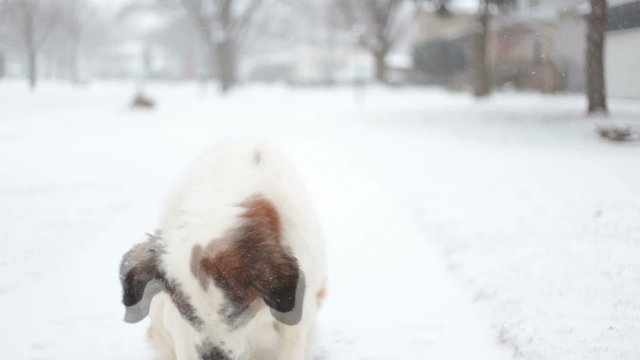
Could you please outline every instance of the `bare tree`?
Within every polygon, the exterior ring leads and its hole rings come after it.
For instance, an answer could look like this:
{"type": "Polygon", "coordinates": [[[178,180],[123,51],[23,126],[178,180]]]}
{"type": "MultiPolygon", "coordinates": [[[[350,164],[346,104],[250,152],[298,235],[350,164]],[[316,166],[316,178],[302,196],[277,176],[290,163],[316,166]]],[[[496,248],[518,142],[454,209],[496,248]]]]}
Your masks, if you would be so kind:
{"type": "Polygon", "coordinates": [[[488,53],[487,49],[491,16],[491,8],[493,5],[496,11],[504,11],[514,4],[514,0],[482,0],[478,3],[480,7],[477,16],[475,31],[472,35],[471,40],[471,62],[472,66],[471,83],[473,93],[475,97],[487,97],[491,92],[492,86],[491,81],[490,68],[488,60],[488,53]]]}
{"type": "Polygon", "coordinates": [[[380,82],[387,82],[387,74],[386,59],[388,54],[398,39],[408,21],[404,21],[402,9],[404,5],[409,4],[409,2],[402,0],[335,0],[333,5],[351,29],[359,38],[359,43],[368,51],[372,54],[375,62],[375,79],[380,82]]]}
{"type": "Polygon", "coordinates": [[[607,113],[606,92],[604,66],[604,50],[605,34],[607,23],[607,4],[606,0],[590,0],[591,8],[591,12],[588,17],[587,44],[587,85],[588,113],[607,113]]]}
{"type": "MultiPolygon", "coordinates": [[[[492,9],[499,11],[507,11],[517,2],[514,0],[478,0],[479,8],[473,33],[471,35],[471,41],[470,45],[471,53],[471,85],[474,96],[479,98],[488,96],[491,92],[492,85],[487,50],[492,9]]],[[[448,0],[426,0],[436,5],[437,13],[441,15],[449,15],[449,10],[445,7],[452,1],[448,0]]]]}
{"type": "Polygon", "coordinates": [[[64,44],[64,48],[67,53],[65,58],[69,60],[68,67],[70,70],[70,78],[73,83],[80,83],[81,51],[90,29],[96,22],[96,16],[95,11],[91,5],[87,0],[65,0],[61,2],[61,9],[60,34],[64,44]]]}
{"type": "Polygon", "coordinates": [[[484,0],[480,3],[481,8],[477,16],[477,20],[476,31],[472,34],[471,43],[472,50],[471,54],[472,72],[471,84],[473,93],[475,97],[484,97],[489,95],[491,91],[490,76],[487,61],[487,45],[489,26],[489,17],[490,19],[489,4],[490,0],[484,0]]]}
{"type": "Polygon", "coordinates": [[[38,79],[38,59],[40,50],[52,31],[58,20],[59,14],[57,4],[44,0],[6,0],[2,3],[6,18],[5,26],[11,38],[15,41],[15,45],[19,47],[25,54],[27,74],[30,88],[34,90],[37,85],[38,79]]]}
{"type": "Polygon", "coordinates": [[[216,76],[220,84],[221,92],[226,93],[237,83],[237,71],[239,50],[256,14],[264,0],[158,0],[159,4],[166,10],[170,9],[179,10],[184,17],[198,33],[208,51],[211,76],[216,76]]]}
{"type": "Polygon", "coordinates": [[[5,66],[6,62],[4,53],[1,48],[0,51],[0,79],[4,77],[5,75],[5,66]]]}
{"type": "Polygon", "coordinates": [[[5,59],[6,53],[5,43],[8,37],[7,30],[7,12],[6,5],[4,0],[0,0],[0,78],[5,76],[6,57],[5,59]]]}

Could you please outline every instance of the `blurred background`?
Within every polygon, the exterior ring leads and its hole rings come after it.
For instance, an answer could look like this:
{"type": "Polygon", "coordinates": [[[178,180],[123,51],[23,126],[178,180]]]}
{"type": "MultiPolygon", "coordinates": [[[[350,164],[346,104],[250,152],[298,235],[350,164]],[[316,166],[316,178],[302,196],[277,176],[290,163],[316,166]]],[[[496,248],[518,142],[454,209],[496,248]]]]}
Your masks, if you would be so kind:
{"type": "Polygon", "coordinates": [[[319,314],[319,330],[314,360],[481,359],[579,359],[640,359],[640,0],[0,0],[0,340],[1,359],[153,359],[145,338],[146,324],[124,324],[117,270],[122,255],[157,227],[157,215],[172,184],[207,147],[229,140],[268,142],[283,150],[302,175],[317,208],[329,255],[328,299],[319,314]]]}
{"type": "MultiPolygon", "coordinates": [[[[583,92],[587,90],[587,29],[591,12],[591,2],[576,0],[321,0],[209,0],[92,0],[2,0],[0,35],[0,79],[26,78],[33,89],[42,81],[57,80],[80,84],[98,80],[125,80],[215,83],[225,92],[242,83],[283,83],[295,86],[383,83],[398,85],[435,84],[458,90],[471,90],[478,96],[486,95],[493,88],[527,89],[546,93],[583,92]]],[[[609,9],[595,25],[607,38],[604,63],[609,95],[639,99],[637,61],[640,4],[630,0],[609,0],[609,9]]],[[[598,43],[598,37],[591,36],[591,41],[598,43]]]]}

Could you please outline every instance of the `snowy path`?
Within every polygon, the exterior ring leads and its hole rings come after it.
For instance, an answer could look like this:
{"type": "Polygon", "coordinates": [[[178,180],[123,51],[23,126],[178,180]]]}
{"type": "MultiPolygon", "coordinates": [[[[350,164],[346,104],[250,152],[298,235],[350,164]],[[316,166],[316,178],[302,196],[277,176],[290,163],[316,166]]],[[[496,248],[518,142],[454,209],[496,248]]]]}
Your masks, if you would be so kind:
{"type": "MultiPolygon", "coordinates": [[[[46,89],[33,98],[11,84],[0,84],[0,106],[0,336],[5,339],[0,352],[6,359],[136,359],[152,357],[143,340],[145,325],[124,325],[117,274],[120,256],[154,227],[159,204],[169,185],[205,147],[227,138],[259,139],[277,143],[295,162],[315,198],[327,242],[330,271],[329,297],[321,313],[317,358],[325,360],[404,359],[506,359],[515,354],[532,359],[632,358],[640,352],[638,290],[640,264],[632,256],[638,252],[640,205],[640,179],[638,147],[612,147],[591,138],[591,126],[575,122],[541,124],[529,120],[573,119],[580,102],[573,98],[554,100],[533,96],[511,96],[482,106],[463,97],[435,91],[373,92],[365,104],[354,104],[350,91],[289,93],[286,89],[246,89],[226,100],[198,98],[190,87],[154,87],[161,109],[147,114],[124,110],[129,92],[121,86],[101,86],[82,92],[61,88],[46,89]],[[528,109],[550,102],[549,112],[528,109]],[[526,117],[517,123],[504,122],[504,118],[526,117]],[[602,248],[602,238],[614,246],[602,248]]],[[[621,104],[623,118],[640,115],[637,107],[621,104]]]]}
{"type": "Polygon", "coordinates": [[[322,192],[316,195],[329,247],[330,283],[330,296],[321,314],[321,359],[463,359],[473,357],[488,359],[507,359],[506,353],[497,348],[485,322],[480,321],[470,303],[469,298],[452,280],[435,248],[429,246],[416,225],[415,218],[402,199],[394,197],[396,191],[362,167],[364,159],[343,159],[349,149],[335,146],[304,158],[311,165],[301,166],[309,179],[323,179],[312,184],[322,192]]]}

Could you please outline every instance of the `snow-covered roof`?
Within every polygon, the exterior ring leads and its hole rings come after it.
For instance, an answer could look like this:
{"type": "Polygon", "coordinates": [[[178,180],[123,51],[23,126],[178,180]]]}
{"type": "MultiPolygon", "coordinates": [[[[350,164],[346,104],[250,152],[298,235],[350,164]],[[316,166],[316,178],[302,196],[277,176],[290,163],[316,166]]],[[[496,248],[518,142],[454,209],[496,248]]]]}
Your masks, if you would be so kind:
{"type": "Polygon", "coordinates": [[[639,0],[610,0],[608,1],[608,5],[610,8],[612,7],[629,4],[632,3],[636,3],[640,2],[639,0]]]}
{"type": "Polygon", "coordinates": [[[413,68],[414,63],[413,58],[410,54],[404,53],[392,53],[387,56],[386,60],[386,64],[392,68],[403,69],[409,69],[413,68]]]}

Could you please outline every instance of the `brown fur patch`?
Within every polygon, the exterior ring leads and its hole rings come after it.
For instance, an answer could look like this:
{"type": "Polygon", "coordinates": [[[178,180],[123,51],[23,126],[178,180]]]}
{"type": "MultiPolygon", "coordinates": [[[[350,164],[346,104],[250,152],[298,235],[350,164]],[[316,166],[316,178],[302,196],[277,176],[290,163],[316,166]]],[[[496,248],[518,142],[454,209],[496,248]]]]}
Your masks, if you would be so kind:
{"type": "Polygon", "coordinates": [[[281,226],[279,214],[272,202],[260,195],[254,195],[240,204],[245,210],[241,217],[242,223],[228,235],[229,241],[228,248],[213,254],[213,243],[221,240],[214,240],[204,249],[199,245],[192,248],[191,269],[205,290],[212,279],[224,292],[234,309],[228,313],[229,317],[238,316],[250,307],[252,302],[261,297],[270,307],[280,311],[290,311],[295,301],[295,292],[299,275],[297,260],[287,252],[281,244],[281,226]]]}
{"type": "Polygon", "coordinates": [[[318,308],[321,307],[323,302],[327,295],[326,287],[324,286],[317,292],[316,296],[317,304],[318,308]]]}

